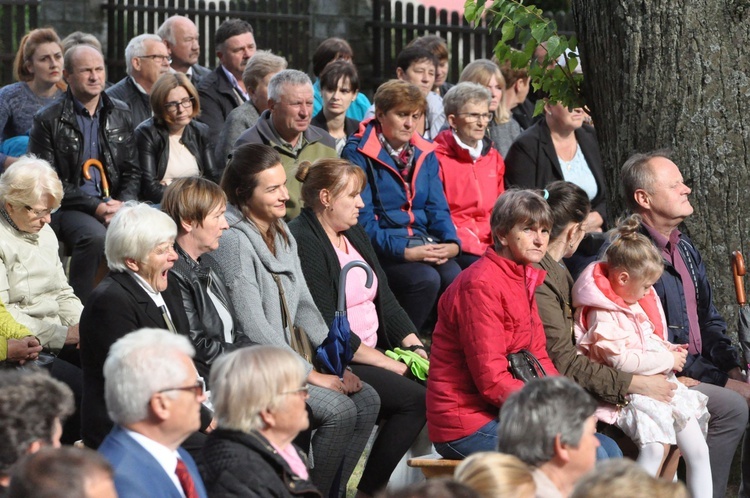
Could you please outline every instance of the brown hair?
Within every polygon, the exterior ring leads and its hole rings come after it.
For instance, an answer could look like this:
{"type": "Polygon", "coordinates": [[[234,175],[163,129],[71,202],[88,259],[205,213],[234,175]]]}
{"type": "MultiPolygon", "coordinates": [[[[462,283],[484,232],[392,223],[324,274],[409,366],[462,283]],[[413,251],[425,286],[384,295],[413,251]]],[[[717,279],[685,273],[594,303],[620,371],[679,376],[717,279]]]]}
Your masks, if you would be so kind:
{"type": "Polygon", "coordinates": [[[550,243],[558,238],[569,223],[583,223],[590,212],[591,205],[587,195],[579,186],[573,183],[565,181],[555,181],[547,186],[546,191],[547,195],[546,200],[552,212],[554,223],[551,229],[550,238],[550,243]]]}
{"type": "Polygon", "coordinates": [[[382,84],[377,90],[374,96],[375,113],[381,112],[386,113],[396,108],[407,108],[411,110],[418,110],[424,112],[427,104],[425,97],[417,86],[411,83],[397,79],[393,79],[382,84]]]}
{"type": "Polygon", "coordinates": [[[503,88],[503,95],[501,101],[498,105],[498,109],[495,112],[495,122],[499,124],[507,122],[510,118],[510,114],[505,103],[505,89],[507,89],[507,84],[502,72],[496,63],[488,59],[477,59],[466,66],[462,72],[460,77],[459,82],[472,82],[487,86],[491,80],[492,76],[496,76],[497,81],[503,88]]]}
{"type": "Polygon", "coordinates": [[[353,52],[351,47],[346,40],[334,37],[327,39],[320,43],[313,55],[313,73],[316,77],[320,75],[325,67],[330,63],[338,58],[346,57],[353,58],[353,52]]]}
{"type": "Polygon", "coordinates": [[[618,222],[617,226],[610,234],[611,245],[605,250],[605,259],[610,269],[619,268],[627,271],[642,278],[658,278],[663,271],[663,259],[650,239],[640,232],[641,220],[640,215],[634,214],[618,222]]]}
{"type": "MultiPolygon", "coordinates": [[[[526,67],[517,69],[513,68],[510,60],[505,60],[502,64],[498,64],[505,81],[506,88],[513,86],[517,81],[527,79],[529,78],[528,68],[526,67]]],[[[493,57],[493,62],[497,62],[493,57]]]]}
{"type": "Polygon", "coordinates": [[[193,101],[191,118],[195,118],[200,112],[200,104],[198,92],[185,74],[181,72],[165,73],[157,79],[152,88],[150,96],[150,102],[154,115],[154,122],[160,125],[168,125],[174,123],[174,119],[165,107],[167,96],[174,89],[180,87],[184,88],[193,101]]]}
{"type": "Polygon", "coordinates": [[[186,177],[175,180],[165,190],[160,209],[172,218],[178,228],[179,233],[183,232],[181,222],[196,222],[200,227],[210,213],[219,206],[226,204],[227,199],[223,190],[215,183],[207,179],[199,177],[186,177]]]}
{"type": "Polygon", "coordinates": [[[54,29],[50,28],[39,28],[31,31],[22,38],[15,59],[13,68],[14,78],[18,81],[24,81],[28,82],[33,80],[33,74],[27,69],[26,64],[31,61],[36,50],[40,45],[48,43],[55,43],[60,47],[61,53],[63,50],[62,44],[59,37],[54,29]]]}
{"type": "Polygon", "coordinates": [[[427,35],[413,39],[406,47],[416,47],[423,48],[433,53],[437,57],[439,61],[445,61],[449,59],[449,54],[446,42],[443,38],[437,35],[427,35]]]}
{"type": "Polygon", "coordinates": [[[497,236],[503,236],[508,234],[515,225],[522,223],[526,223],[551,229],[554,222],[551,209],[543,197],[531,190],[510,189],[501,194],[494,205],[491,215],[490,224],[493,238],[496,248],[501,247],[497,236]]]}
{"type": "Polygon", "coordinates": [[[298,166],[295,177],[301,184],[301,197],[304,205],[316,211],[321,209],[320,190],[328,190],[332,199],[336,198],[343,194],[353,178],[360,191],[364,188],[366,181],[365,172],[359,167],[344,159],[321,158],[312,163],[304,161],[298,166]]]}
{"type": "MultiPolygon", "coordinates": [[[[268,145],[247,143],[239,146],[233,150],[225,169],[220,183],[229,203],[239,209],[248,222],[253,223],[248,205],[258,185],[258,175],[266,170],[282,164],[281,157],[278,152],[268,145]]],[[[285,242],[289,243],[288,237],[279,220],[270,225],[268,231],[261,234],[270,251],[275,254],[275,245],[274,241],[276,234],[280,233],[285,242]]]]}

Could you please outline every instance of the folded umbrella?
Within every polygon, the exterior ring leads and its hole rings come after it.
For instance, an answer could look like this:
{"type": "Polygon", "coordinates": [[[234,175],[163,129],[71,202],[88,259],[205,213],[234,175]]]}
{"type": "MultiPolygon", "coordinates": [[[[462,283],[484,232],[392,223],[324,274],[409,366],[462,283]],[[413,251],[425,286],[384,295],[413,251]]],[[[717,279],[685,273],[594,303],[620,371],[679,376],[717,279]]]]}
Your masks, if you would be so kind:
{"type": "Polygon", "coordinates": [[[369,265],[362,261],[353,261],[343,266],[339,279],[339,283],[337,309],[328,336],[317,349],[316,356],[317,362],[332,373],[342,378],[346,367],[353,357],[353,353],[350,342],[351,330],[347,317],[346,298],[346,278],[348,271],[355,267],[361,267],[366,273],[366,287],[370,288],[373,283],[373,273],[369,265]]]}
{"type": "Polygon", "coordinates": [[[746,368],[750,369],[750,307],[747,303],[743,278],[746,272],[745,270],[744,259],[740,251],[734,251],[731,256],[736,295],[739,307],[738,318],[738,338],[741,348],[744,360],[743,362],[746,368]]]}

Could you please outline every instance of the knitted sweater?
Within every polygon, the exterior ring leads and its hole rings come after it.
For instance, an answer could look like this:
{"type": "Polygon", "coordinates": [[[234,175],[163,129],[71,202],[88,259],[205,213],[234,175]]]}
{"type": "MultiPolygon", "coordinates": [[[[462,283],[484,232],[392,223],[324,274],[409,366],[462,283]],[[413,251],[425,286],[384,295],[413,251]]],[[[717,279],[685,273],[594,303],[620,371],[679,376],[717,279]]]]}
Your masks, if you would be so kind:
{"type": "MultiPolygon", "coordinates": [[[[289,332],[283,326],[278,286],[273,277],[273,273],[280,276],[290,314],[294,325],[303,327],[315,349],[328,336],[328,328],[316,306],[305,281],[297,251],[297,244],[284,222],[280,222],[289,239],[289,246],[285,243],[281,235],[277,234],[275,241],[275,256],[270,252],[257,228],[243,216],[235,206],[227,205],[226,218],[230,228],[222,236],[219,248],[212,253],[212,257],[224,273],[229,294],[235,309],[238,328],[244,331],[253,342],[290,348],[289,332]]],[[[307,364],[307,375],[313,366],[307,364]]]]}
{"type": "MultiPolygon", "coordinates": [[[[17,82],[0,88],[0,144],[7,139],[28,134],[32,124],[34,114],[41,108],[52,102],[64,93],[58,90],[53,97],[45,98],[36,96],[31,90],[26,82],[17,82]]],[[[0,165],[4,164],[7,155],[0,152],[0,165]]]]}

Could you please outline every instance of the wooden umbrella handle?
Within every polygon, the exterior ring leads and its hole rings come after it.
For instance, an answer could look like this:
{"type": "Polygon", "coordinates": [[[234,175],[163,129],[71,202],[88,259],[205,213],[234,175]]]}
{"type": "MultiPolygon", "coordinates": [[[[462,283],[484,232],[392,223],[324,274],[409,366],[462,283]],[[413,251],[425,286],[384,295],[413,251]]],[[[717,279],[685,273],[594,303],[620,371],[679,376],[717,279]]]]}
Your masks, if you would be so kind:
{"type": "Polygon", "coordinates": [[[740,251],[733,251],[731,257],[734,280],[737,301],[740,306],[746,304],[746,297],[743,278],[746,272],[744,263],[744,259],[740,251]]]}
{"type": "Polygon", "coordinates": [[[101,185],[104,197],[107,198],[109,197],[109,187],[107,178],[104,169],[103,165],[98,159],[92,158],[83,163],[82,170],[83,175],[86,180],[91,180],[91,176],[89,171],[90,167],[94,167],[100,171],[101,179],[101,185]]]}

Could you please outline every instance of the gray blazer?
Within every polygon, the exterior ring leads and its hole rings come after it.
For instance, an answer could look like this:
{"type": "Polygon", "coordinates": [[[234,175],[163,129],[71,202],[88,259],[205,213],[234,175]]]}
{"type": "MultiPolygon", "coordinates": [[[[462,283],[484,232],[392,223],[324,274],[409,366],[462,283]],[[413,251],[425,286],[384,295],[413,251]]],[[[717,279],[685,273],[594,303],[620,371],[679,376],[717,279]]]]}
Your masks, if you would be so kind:
{"type": "MultiPolygon", "coordinates": [[[[314,348],[320,345],[328,334],[328,328],[317,308],[306,284],[297,251],[297,244],[284,222],[280,222],[289,239],[289,246],[278,233],[275,242],[276,256],[271,253],[254,225],[246,219],[236,207],[227,205],[226,218],[230,228],[222,236],[220,246],[211,255],[225,275],[230,298],[235,309],[238,326],[254,343],[274,345],[291,349],[288,331],[284,329],[278,288],[273,277],[274,272],[280,276],[293,323],[304,328],[314,348]]],[[[313,366],[307,364],[307,375],[313,366]]]]}

